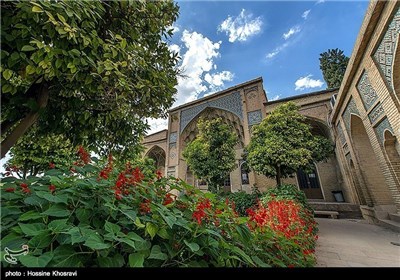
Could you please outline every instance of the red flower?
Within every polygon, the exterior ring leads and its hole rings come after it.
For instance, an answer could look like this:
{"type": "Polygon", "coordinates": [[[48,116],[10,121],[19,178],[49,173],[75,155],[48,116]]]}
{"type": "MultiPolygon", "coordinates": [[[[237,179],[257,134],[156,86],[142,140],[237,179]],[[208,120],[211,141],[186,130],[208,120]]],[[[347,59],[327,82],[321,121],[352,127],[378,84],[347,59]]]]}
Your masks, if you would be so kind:
{"type": "Polygon", "coordinates": [[[156,173],[157,179],[161,179],[163,176],[162,172],[159,170],[157,170],[156,173]]]}
{"type": "Polygon", "coordinates": [[[164,199],[163,204],[164,206],[165,204],[165,206],[170,204],[174,202],[174,198],[172,197],[175,197],[171,194],[169,193],[167,194],[166,195],[164,199]]]}
{"type": "Polygon", "coordinates": [[[21,183],[20,185],[23,189],[28,188],[28,184],[24,183],[21,183]]]}
{"type": "Polygon", "coordinates": [[[49,163],[49,168],[52,169],[56,168],[55,167],[55,164],[52,162],[49,163]]]}
{"type": "Polygon", "coordinates": [[[204,199],[200,201],[196,207],[196,210],[193,212],[192,217],[195,221],[196,220],[199,225],[203,222],[202,221],[206,216],[205,209],[211,209],[211,203],[209,199],[204,199]]]}
{"type": "Polygon", "coordinates": [[[115,197],[117,200],[121,200],[122,198],[121,190],[117,189],[115,191],[115,197]]]}
{"type": "Polygon", "coordinates": [[[55,192],[56,188],[54,185],[50,185],[49,187],[49,191],[52,193],[55,192]]]}
{"type": "Polygon", "coordinates": [[[14,192],[15,190],[15,188],[6,188],[5,191],[8,192],[14,192]]]}
{"type": "Polygon", "coordinates": [[[112,171],[113,167],[113,160],[111,152],[108,157],[108,162],[104,169],[100,171],[99,177],[98,179],[102,178],[104,179],[108,179],[109,175],[112,171]]]}
{"type": "Polygon", "coordinates": [[[145,199],[144,202],[140,203],[139,207],[141,214],[146,214],[151,212],[150,203],[151,201],[147,199],[145,199]]]}
{"type": "Polygon", "coordinates": [[[23,188],[22,192],[24,193],[28,193],[26,194],[31,193],[31,190],[28,188],[23,188]]]}

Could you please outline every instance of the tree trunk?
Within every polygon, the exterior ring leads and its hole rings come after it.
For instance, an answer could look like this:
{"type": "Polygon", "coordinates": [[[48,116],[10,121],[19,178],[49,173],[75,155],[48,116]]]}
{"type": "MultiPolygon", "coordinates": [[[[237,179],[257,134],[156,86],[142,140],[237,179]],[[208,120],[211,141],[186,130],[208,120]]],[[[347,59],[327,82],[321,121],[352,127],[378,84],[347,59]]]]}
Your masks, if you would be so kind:
{"type": "Polygon", "coordinates": [[[281,185],[281,170],[280,166],[276,166],[276,177],[277,187],[279,188],[281,185]]]}
{"type": "MultiPolygon", "coordinates": [[[[1,158],[4,158],[6,154],[10,149],[17,141],[20,137],[24,135],[27,130],[36,122],[39,116],[39,110],[27,114],[19,123],[9,135],[2,141],[1,146],[1,158]]],[[[37,99],[36,100],[38,104],[39,109],[45,108],[47,105],[49,94],[48,88],[46,84],[42,84],[37,95],[37,99]]]]}

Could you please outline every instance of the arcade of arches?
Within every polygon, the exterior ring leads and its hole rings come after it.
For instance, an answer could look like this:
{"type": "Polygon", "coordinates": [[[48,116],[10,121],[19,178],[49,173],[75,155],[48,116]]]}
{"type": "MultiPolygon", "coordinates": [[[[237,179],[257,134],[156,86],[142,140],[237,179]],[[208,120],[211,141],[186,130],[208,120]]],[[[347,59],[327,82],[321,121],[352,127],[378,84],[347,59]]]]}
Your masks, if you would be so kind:
{"type": "Polygon", "coordinates": [[[356,42],[349,64],[340,89],[325,90],[295,96],[268,102],[263,86],[263,81],[261,77],[238,85],[169,110],[168,129],[146,136],[143,142],[146,149],[145,154],[154,159],[159,169],[166,175],[178,177],[200,188],[205,188],[204,184],[195,177],[182,158],[182,152],[188,142],[194,139],[198,132],[196,124],[199,118],[212,119],[220,116],[237,134],[240,140],[236,147],[236,168],[226,180],[226,189],[234,192],[240,190],[250,192],[252,187],[256,186],[262,191],[275,186],[275,180],[251,172],[247,173],[242,157],[243,149],[250,142],[252,126],[257,125],[275,108],[281,104],[290,100],[300,105],[300,112],[311,126],[313,133],[328,137],[335,146],[335,153],[328,159],[315,165],[315,170],[309,174],[301,170],[283,182],[296,184],[310,200],[332,202],[338,201],[334,191],[342,192],[345,203],[358,204],[364,217],[373,222],[380,222],[400,213],[400,57],[399,49],[400,19],[400,3],[393,1],[372,1],[369,7],[356,42]]]}

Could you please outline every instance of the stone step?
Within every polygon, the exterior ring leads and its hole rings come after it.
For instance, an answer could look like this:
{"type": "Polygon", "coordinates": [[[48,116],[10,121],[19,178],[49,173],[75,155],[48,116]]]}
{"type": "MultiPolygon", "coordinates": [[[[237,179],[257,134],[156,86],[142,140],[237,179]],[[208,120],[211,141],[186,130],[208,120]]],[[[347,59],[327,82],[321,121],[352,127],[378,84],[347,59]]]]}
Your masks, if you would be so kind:
{"type": "Polygon", "coordinates": [[[361,210],[359,205],[347,203],[329,202],[325,202],[309,201],[310,206],[316,211],[334,211],[339,212],[340,218],[362,218],[361,210]]]}
{"type": "Polygon", "coordinates": [[[400,214],[394,213],[389,213],[390,220],[400,223],[400,214]]]}
{"type": "Polygon", "coordinates": [[[339,212],[335,211],[328,211],[316,210],[315,212],[314,210],[314,215],[318,215],[329,216],[334,219],[337,219],[339,214],[339,212]]]}
{"type": "Polygon", "coordinates": [[[382,226],[392,230],[400,233],[400,223],[392,220],[383,219],[379,219],[379,224],[382,226]]]}

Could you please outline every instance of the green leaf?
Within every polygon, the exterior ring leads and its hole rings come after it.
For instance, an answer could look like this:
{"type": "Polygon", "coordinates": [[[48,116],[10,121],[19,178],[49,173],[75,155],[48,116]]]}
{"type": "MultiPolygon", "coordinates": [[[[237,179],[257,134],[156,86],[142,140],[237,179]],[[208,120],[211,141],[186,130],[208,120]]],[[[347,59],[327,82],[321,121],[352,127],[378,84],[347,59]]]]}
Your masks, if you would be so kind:
{"type": "Polygon", "coordinates": [[[259,266],[257,267],[271,267],[271,266],[262,261],[258,256],[251,256],[252,260],[259,266]]]}
{"type": "Polygon", "coordinates": [[[123,214],[133,221],[136,221],[137,213],[136,211],[132,210],[123,210],[125,211],[120,210],[123,214]]]}
{"type": "Polygon", "coordinates": [[[34,206],[38,206],[42,208],[43,206],[49,202],[44,199],[40,198],[39,197],[35,195],[32,195],[24,199],[24,203],[34,206]]]}
{"type": "Polygon", "coordinates": [[[32,12],[36,13],[40,13],[44,12],[41,8],[37,6],[33,6],[32,8],[32,12]]]}
{"type": "Polygon", "coordinates": [[[55,63],[56,68],[60,68],[60,67],[62,64],[62,60],[61,59],[57,59],[55,63]]]}
{"type": "Polygon", "coordinates": [[[57,233],[62,232],[71,227],[68,223],[68,219],[58,219],[60,220],[55,220],[49,223],[48,226],[48,227],[52,232],[57,233]]]}
{"type": "Polygon", "coordinates": [[[163,213],[162,209],[157,209],[157,210],[160,214],[164,220],[168,225],[171,228],[171,230],[176,221],[176,217],[172,216],[168,216],[163,213]]]}
{"type": "Polygon", "coordinates": [[[152,240],[157,233],[158,231],[158,226],[150,222],[147,222],[146,225],[146,231],[151,237],[152,240]]]}
{"type": "Polygon", "coordinates": [[[132,267],[143,267],[144,259],[144,254],[142,253],[134,253],[129,255],[129,266],[132,267]]]}
{"type": "Polygon", "coordinates": [[[69,195],[65,194],[60,194],[54,195],[47,191],[37,191],[36,194],[37,196],[47,200],[48,201],[56,203],[60,203],[67,204],[68,202],[69,195]]]}
{"type": "Polygon", "coordinates": [[[105,229],[106,231],[115,235],[116,235],[121,231],[121,227],[118,225],[111,223],[107,221],[105,223],[105,229]]]}
{"type": "Polygon", "coordinates": [[[44,248],[49,246],[53,240],[53,236],[52,236],[50,231],[48,230],[46,230],[41,232],[37,235],[30,239],[28,243],[29,247],[32,248],[39,249],[44,248]]]}
{"type": "Polygon", "coordinates": [[[136,218],[135,222],[134,222],[137,227],[140,228],[144,228],[145,226],[146,225],[142,224],[139,218],[140,217],[136,217],[136,218]]]}
{"type": "Polygon", "coordinates": [[[36,68],[35,67],[31,65],[27,65],[26,68],[26,72],[28,75],[33,74],[36,72],[36,68]]]}
{"type": "Polygon", "coordinates": [[[140,236],[134,232],[130,232],[126,235],[127,237],[128,238],[135,241],[144,242],[145,240],[140,236]]]}
{"type": "Polygon", "coordinates": [[[147,258],[152,259],[165,260],[169,259],[168,258],[167,254],[166,254],[161,251],[161,247],[158,245],[154,245],[151,250],[150,256],[147,258]]]}
{"type": "Polygon", "coordinates": [[[13,71],[9,69],[5,69],[3,72],[3,76],[5,80],[8,80],[12,77],[13,71]]]}
{"type": "Polygon", "coordinates": [[[20,223],[17,225],[19,225],[23,233],[28,236],[35,236],[39,234],[46,229],[46,228],[45,224],[41,223],[36,223],[24,224],[20,223]]]}
{"type": "Polygon", "coordinates": [[[18,220],[21,221],[34,220],[42,218],[41,214],[38,212],[34,210],[30,210],[32,211],[29,211],[21,215],[18,220]]]}
{"type": "Polygon", "coordinates": [[[65,217],[70,215],[70,211],[66,209],[66,206],[64,205],[56,204],[54,205],[53,205],[48,209],[44,212],[42,213],[43,215],[59,217],[65,217]]]}
{"type": "Polygon", "coordinates": [[[165,239],[169,239],[170,237],[170,235],[169,235],[167,230],[165,228],[161,228],[157,233],[157,236],[158,234],[161,238],[165,239]]]}
{"type": "Polygon", "coordinates": [[[32,51],[36,50],[33,46],[29,45],[26,45],[22,47],[21,50],[22,51],[27,52],[28,51],[32,51]]]}
{"type": "Polygon", "coordinates": [[[81,267],[83,266],[78,254],[77,253],[71,245],[61,245],[54,250],[54,256],[51,263],[51,266],[58,267],[81,267]]]}
{"type": "Polygon", "coordinates": [[[134,241],[127,238],[123,238],[125,237],[121,238],[116,239],[121,242],[125,243],[131,247],[136,250],[136,248],[137,250],[136,245],[134,241]]]}
{"type": "Polygon", "coordinates": [[[47,252],[37,257],[30,255],[24,255],[19,257],[19,262],[20,260],[21,264],[27,267],[46,267],[48,263],[52,260],[53,256],[53,253],[51,252],[47,252]]]}
{"type": "Polygon", "coordinates": [[[254,262],[252,260],[244,251],[237,247],[233,246],[232,249],[232,251],[236,253],[243,258],[246,262],[251,264],[254,265],[254,262]]]}
{"type": "Polygon", "coordinates": [[[76,210],[76,216],[80,222],[85,222],[89,221],[90,218],[92,213],[89,209],[84,208],[80,208],[76,210]]]}
{"type": "Polygon", "coordinates": [[[89,237],[84,244],[86,246],[92,249],[96,250],[100,250],[109,248],[112,245],[110,244],[106,244],[100,236],[96,234],[90,236],[89,237]]]}
{"type": "Polygon", "coordinates": [[[191,243],[185,240],[184,239],[184,243],[190,248],[192,252],[195,252],[199,250],[200,248],[200,246],[196,243],[193,242],[191,243]]]}
{"type": "Polygon", "coordinates": [[[64,23],[66,23],[66,21],[64,17],[60,14],[57,13],[57,17],[64,23]]]}
{"type": "Polygon", "coordinates": [[[101,257],[97,258],[97,260],[100,268],[101,267],[122,267],[124,264],[124,260],[122,256],[123,255],[118,254],[112,257],[101,257]]]}

